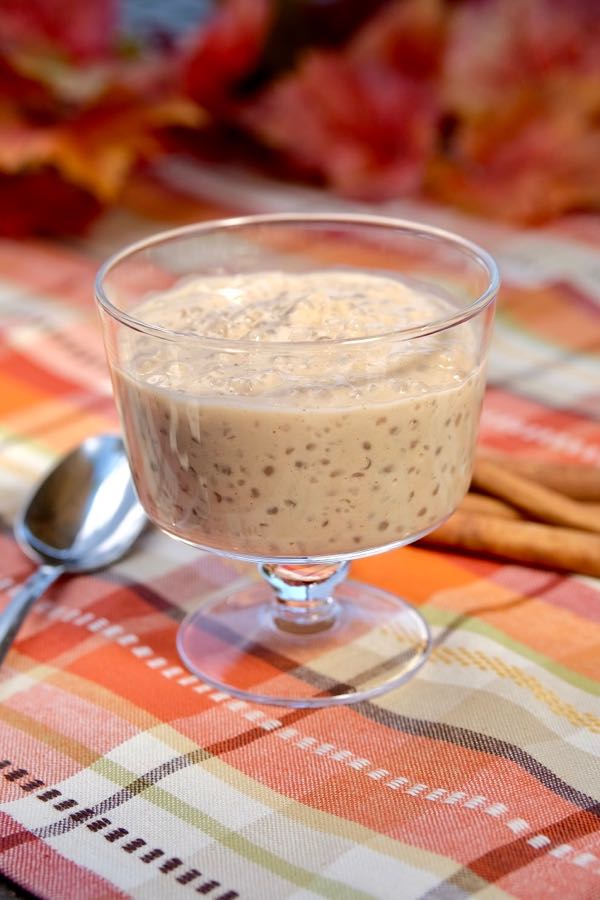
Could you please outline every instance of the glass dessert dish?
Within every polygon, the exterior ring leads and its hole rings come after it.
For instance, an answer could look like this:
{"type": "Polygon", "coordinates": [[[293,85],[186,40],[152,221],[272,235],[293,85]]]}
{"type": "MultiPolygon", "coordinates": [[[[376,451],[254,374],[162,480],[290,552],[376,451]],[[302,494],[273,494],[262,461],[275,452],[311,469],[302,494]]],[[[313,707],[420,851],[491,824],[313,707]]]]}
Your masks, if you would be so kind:
{"type": "Polygon", "coordinates": [[[204,223],[153,236],[114,255],[98,273],[97,294],[111,375],[136,489],[149,518],[167,534],[210,552],[257,564],[259,575],[217,596],[189,614],[178,629],[178,650],[185,665],[202,679],[231,695],[259,702],[298,707],[324,706],[361,701],[394,688],[411,677],[426,660],[431,646],[428,626],[416,609],[397,596],[345,579],[351,560],[407,545],[442,523],[458,505],[469,486],[498,281],[494,260],[474,244],[436,228],[381,217],[315,214],[257,216],[204,223]]]}

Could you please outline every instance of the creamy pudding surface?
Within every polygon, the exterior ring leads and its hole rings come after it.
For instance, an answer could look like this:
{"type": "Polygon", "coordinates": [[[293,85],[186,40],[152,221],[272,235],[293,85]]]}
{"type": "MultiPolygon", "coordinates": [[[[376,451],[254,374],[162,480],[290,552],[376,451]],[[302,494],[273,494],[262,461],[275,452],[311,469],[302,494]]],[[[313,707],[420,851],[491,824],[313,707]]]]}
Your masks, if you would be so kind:
{"type": "Polygon", "coordinates": [[[431,529],[451,513],[468,488],[484,383],[471,322],[409,340],[392,335],[400,329],[423,326],[457,312],[446,300],[417,291],[392,278],[353,271],[325,271],[302,273],[268,272],[186,279],[167,292],[149,298],[130,311],[139,320],[181,335],[176,341],[132,331],[122,337],[112,375],[139,497],[154,521],[171,534],[207,547],[242,555],[299,559],[350,554],[396,544],[431,529]],[[371,338],[346,345],[335,341],[371,338]]]}

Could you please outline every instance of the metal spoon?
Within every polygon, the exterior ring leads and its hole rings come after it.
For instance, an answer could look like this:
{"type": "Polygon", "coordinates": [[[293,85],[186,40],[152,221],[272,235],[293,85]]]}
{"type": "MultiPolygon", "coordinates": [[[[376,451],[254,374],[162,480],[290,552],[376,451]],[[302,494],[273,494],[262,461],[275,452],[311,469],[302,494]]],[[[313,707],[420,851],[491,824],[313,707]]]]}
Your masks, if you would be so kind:
{"type": "Polygon", "coordinates": [[[0,614],[0,664],[4,658],[33,602],[62,574],[85,572],[106,566],[123,556],[140,534],[147,521],[134,489],[122,439],[113,435],[102,435],[89,438],[60,461],[35,490],[19,515],[14,527],[16,540],[25,553],[40,564],[0,614]]]}

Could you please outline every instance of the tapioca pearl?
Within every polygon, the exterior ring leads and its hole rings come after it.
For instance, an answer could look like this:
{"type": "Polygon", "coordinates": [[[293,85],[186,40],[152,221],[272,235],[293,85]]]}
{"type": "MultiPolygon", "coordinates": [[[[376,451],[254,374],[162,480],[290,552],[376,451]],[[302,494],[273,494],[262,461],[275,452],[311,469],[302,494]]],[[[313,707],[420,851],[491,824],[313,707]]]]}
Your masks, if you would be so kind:
{"type": "Polygon", "coordinates": [[[423,507],[417,512],[417,516],[421,518],[422,517],[426,515],[427,511],[427,507],[423,507]]]}
{"type": "Polygon", "coordinates": [[[439,494],[440,486],[438,482],[432,492],[432,496],[437,496],[438,492],[439,494]]]}
{"type": "Polygon", "coordinates": [[[419,441],[415,439],[411,441],[409,445],[409,449],[414,449],[418,446],[419,442],[419,441]]]}
{"type": "Polygon", "coordinates": [[[331,461],[330,459],[326,458],[322,458],[320,461],[321,464],[325,466],[328,465],[330,465],[331,461]]]}
{"type": "Polygon", "coordinates": [[[332,478],[337,478],[343,475],[344,471],[340,469],[334,469],[329,473],[329,477],[332,478]]]}
{"type": "Polygon", "coordinates": [[[419,422],[417,418],[411,418],[409,421],[409,427],[411,430],[415,430],[418,426],[419,422]]]}
{"type": "Polygon", "coordinates": [[[294,464],[296,468],[301,469],[306,468],[306,464],[304,461],[300,460],[296,460],[294,464]]]}
{"type": "Polygon", "coordinates": [[[293,447],[289,447],[285,449],[285,453],[286,455],[290,455],[294,452],[295,448],[293,447]]]}
{"type": "Polygon", "coordinates": [[[328,527],[329,523],[329,519],[327,519],[321,522],[321,527],[324,528],[328,527]]]}
{"type": "Polygon", "coordinates": [[[376,423],[376,426],[380,426],[386,423],[387,421],[387,417],[385,416],[381,416],[376,419],[375,425],[376,423]]]}
{"type": "Polygon", "coordinates": [[[267,514],[272,516],[278,514],[279,510],[277,506],[272,506],[274,507],[271,507],[266,510],[267,514]]]}
{"type": "Polygon", "coordinates": [[[316,449],[317,445],[317,444],[313,442],[310,442],[305,445],[305,449],[308,451],[312,451],[316,449]]]}
{"type": "Polygon", "coordinates": [[[250,490],[251,497],[256,498],[260,497],[260,492],[258,488],[254,487],[250,490]]]}
{"type": "Polygon", "coordinates": [[[394,466],[391,464],[389,464],[385,466],[380,470],[384,473],[387,474],[391,473],[394,469],[394,466]]]}
{"type": "Polygon", "coordinates": [[[398,434],[400,430],[399,426],[395,425],[396,426],[392,426],[389,430],[389,435],[394,435],[398,434]]]}
{"type": "Polygon", "coordinates": [[[379,522],[378,526],[378,530],[381,531],[386,531],[389,527],[389,522],[386,520],[384,520],[379,522]]]}
{"type": "Polygon", "coordinates": [[[368,450],[370,450],[372,447],[371,443],[368,441],[364,441],[362,444],[363,449],[368,450]]]}
{"type": "Polygon", "coordinates": [[[270,465],[266,465],[262,470],[265,476],[269,477],[273,475],[275,471],[275,470],[274,466],[270,465]]]}
{"type": "Polygon", "coordinates": [[[362,540],[362,536],[358,535],[354,535],[352,539],[355,544],[360,544],[362,540]]]}
{"type": "Polygon", "coordinates": [[[413,490],[409,492],[408,499],[409,502],[413,500],[415,495],[415,491],[413,490]]]}

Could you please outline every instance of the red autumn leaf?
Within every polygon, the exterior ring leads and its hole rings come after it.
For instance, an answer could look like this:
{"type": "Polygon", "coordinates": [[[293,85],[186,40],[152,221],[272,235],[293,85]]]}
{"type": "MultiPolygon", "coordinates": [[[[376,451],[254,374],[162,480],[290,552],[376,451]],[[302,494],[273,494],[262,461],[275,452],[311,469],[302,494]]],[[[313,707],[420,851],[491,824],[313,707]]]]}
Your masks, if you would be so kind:
{"type": "Polygon", "coordinates": [[[117,0],[2,0],[2,9],[0,17],[0,47],[9,48],[15,47],[58,52],[70,59],[82,62],[106,56],[112,51],[117,20],[117,0]]]}
{"type": "Polygon", "coordinates": [[[356,34],[347,52],[354,60],[376,60],[388,65],[409,79],[422,81],[436,79],[441,66],[445,35],[446,14],[444,0],[404,0],[400,3],[392,2],[373,17],[356,34]]]}
{"type": "MultiPolygon", "coordinates": [[[[546,85],[565,78],[589,80],[600,75],[600,18],[595,0],[527,0],[470,0],[457,6],[448,22],[447,47],[444,56],[444,77],[442,82],[445,104],[462,115],[476,114],[481,111],[503,110],[524,91],[539,91],[539,101],[547,99],[546,85]]],[[[600,89],[600,82],[596,81],[596,98],[600,89]]]]}
{"type": "Polygon", "coordinates": [[[430,168],[429,187],[439,198],[488,214],[534,223],[571,209],[600,205],[600,133],[598,126],[600,114],[600,23],[587,0],[575,0],[567,6],[547,0],[532,0],[528,5],[511,0],[482,0],[459,7],[451,22],[444,71],[444,103],[455,125],[444,158],[438,158],[430,168]]]}
{"type": "Polygon", "coordinates": [[[161,150],[160,133],[165,127],[176,125],[196,126],[201,118],[200,111],[189,101],[167,93],[148,97],[132,91],[128,85],[116,83],[107,87],[94,103],[69,111],[69,115],[47,122],[32,120],[16,103],[0,105],[0,171],[13,174],[51,166],[67,180],[83,188],[105,203],[115,199],[132,165],[138,160],[150,158],[161,150]]]}
{"type": "Polygon", "coordinates": [[[557,216],[570,209],[597,208],[600,204],[600,136],[567,111],[562,118],[528,117],[495,142],[488,132],[483,143],[479,134],[462,133],[463,146],[455,145],[452,159],[439,159],[430,169],[430,189],[438,198],[476,212],[517,221],[535,223],[557,216]]]}
{"type": "Polygon", "coordinates": [[[254,102],[239,112],[239,120],[272,147],[285,152],[288,159],[305,170],[323,175],[333,186],[350,195],[377,197],[404,193],[418,188],[433,139],[436,110],[434,98],[426,86],[401,78],[391,67],[373,62],[359,63],[329,53],[315,53],[305,59],[297,73],[281,80],[254,102]]]}
{"type": "Polygon", "coordinates": [[[64,180],[56,170],[47,167],[33,172],[27,172],[11,176],[0,174],[0,192],[2,203],[0,210],[0,237],[20,238],[32,234],[50,235],[77,234],[84,230],[102,208],[97,199],[87,191],[64,180]]]}
{"type": "Polygon", "coordinates": [[[151,158],[163,150],[163,136],[170,126],[197,126],[202,118],[201,112],[193,102],[176,94],[173,61],[165,56],[133,60],[114,58],[77,66],[42,51],[35,53],[14,45],[0,57],[0,174],[3,202],[0,208],[0,230],[4,233],[25,233],[29,230],[50,233],[70,232],[85,225],[101,206],[116,199],[129,173],[138,162],[151,158]]]}
{"type": "Polygon", "coordinates": [[[183,66],[183,83],[190,96],[203,105],[211,109],[223,102],[238,82],[251,71],[261,55],[271,17],[270,0],[227,0],[219,9],[212,19],[187,41],[183,66]]]}
{"type": "Polygon", "coordinates": [[[440,38],[440,4],[437,0],[421,3],[412,1],[384,8],[348,46],[343,52],[314,52],[304,57],[296,71],[278,80],[255,99],[239,109],[238,120],[273,148],[283,152],[295,164],[311,172],[320,174],[335,187],[350,195],[375,198],[404,194],[419,188],[427,160],[433,149],[439,113],[435,91],[436,51],[440,38]]]}

